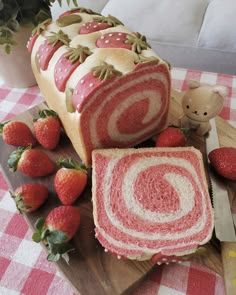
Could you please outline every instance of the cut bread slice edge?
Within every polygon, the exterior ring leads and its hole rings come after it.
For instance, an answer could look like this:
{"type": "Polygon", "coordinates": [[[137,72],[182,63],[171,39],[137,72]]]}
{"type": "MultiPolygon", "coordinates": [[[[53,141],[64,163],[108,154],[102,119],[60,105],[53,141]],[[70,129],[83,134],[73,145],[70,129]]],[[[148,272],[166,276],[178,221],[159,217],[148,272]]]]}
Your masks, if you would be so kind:
{"type": "Polygon", "coordinates": [[[106,149],[94,150],[92,154],[92,198],[96,237],[106,250],[114,254],[119,258],[123,258],[139,260],[146,260],[151,259],[156,263],[175,261],[181,261],[183,256],[190,255],[196,251],[198,247],[205,244],[211,239],[213,228],[213,210],[211,205],[201,152],[193,147],[182,147],[178,148],[150,148],[106,149]],[[155,194],[155,190],[160,194],[166,191],[164,187],[161,191],[157,186],[166,183],[169,190],[172,185],[171,191],[175,198],[166,200],[162,209],[158,208],[155,204],[151,204],[149,195],[155,194]],[[159,184],[151,191],[148,181],[151,176],[159,184]],[[185,215],[192,216],[198,217],[196,222],[186,222],[185,215]],[[122,195],[121,191],[131,195],[126,201],[122,200],[122,195]],[[138,192],[143,188],[146,192],[144,197],[137,201],[140,196],[138,192]],[[193,183],[194,191],[190,198],[191,188],[190,179],[193,183]],[[149,228],[145,228],[145,219],[148,226],[154,227],[153,233],[149,228]],[[181,181],[188,187],[186,192],[181,186],[181,181]],[[136,182],[136,187],[129,184],[130,179],[136,182]],[[163,231],[165,220],[169,231],[163,231]],[[176,235],[171,226],[175,227],[179,231],[176,235]],[[167,177],[163,182],[158,180],[163,176],[167,177]],[[181,220],[189,224],[184,228],[181,220]],[[178,200],[179,192],[184,201],[178,200]],[[106,198],[102,200],[105,187],[106,198]],[[135,225],[136,220],[140,221],[135,230],[135,225]],[[181,180],[181,171],[186,174],[181,180]],[[176,208],[172,206],[172,201],[176,202],[176,208]],[[113,186],[121,183],[121,188],[113,186]],[[154,172],[157,168],[163,172],[154,172]],[[201,207],[204,213],[200,217],[201,207]],[[200,200],[196,199],[198,193],[200,200]],[[173,237],[173,242],[171,245],[171,237],[173,237]],[[147,180],[141,181],[146,176],[147,180]],[[155,207],[157,212],[152,212],[155,207]],[[184,236],[185,232],[190,236],[184,236]],[[137,245],[134,244],[137,237],[137,245]],[[171,169],[176,170],[173,174],[171,169]],[[115,197],[119,198],[116,203],[115,197]],[[168,211],[165,217],[165,210],[168,211]],[[130,221],[131,225],[126,226],[130,221]],[[157,231],[160,226],[160,232],[157,231]]]}

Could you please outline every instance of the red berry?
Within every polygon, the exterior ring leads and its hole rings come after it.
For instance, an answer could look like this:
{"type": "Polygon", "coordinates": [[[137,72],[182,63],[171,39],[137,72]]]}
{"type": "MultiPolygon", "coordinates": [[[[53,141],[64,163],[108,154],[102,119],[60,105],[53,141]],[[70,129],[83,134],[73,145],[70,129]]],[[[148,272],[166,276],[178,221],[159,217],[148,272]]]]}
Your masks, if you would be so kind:
{"type": "Polygon", "coordinates": [[[3,140],[5,143],[11,145],[19,147],[26,147],[30,145],[34,146],[36,143],[36,141],[29,127],[26,123],[19,121],[7,121],[9,122],[4,122],[0,124],[0,134],[2,134],[3,140]]]}
{"type": "Polygon", "coordinates": [[[209,153],[208,157],[212,165],[217,172],[217,173],[226,178],[232,180],[236,180],[236,148],[232,147],[222,147],[213,150],[209,153]]]}
{"type": "Polygon", "coordinates": [[[67,242],[72,239],[75,235],[79,227],[80,223],[80,213],[79,208],[71,206],[60,206],[55,208],[50,212],[46,218],[40,218],[36,221],[35,226],[37,230],[33,235],[32,239],[36,242],[44,241],[47,246],[48,246],[49,254],[47,258],[50,261],[59,261],[60,257],[64,258],[68,263],[69,257],[67,253],[72,250],[67,242]]]}
{"type": "Polygon", "coordinates": [[[14,172],[18,170],[23,173],[31,177],[39,177],[46,176],[53,173],[55,169],[55,165],[54,164],[45,152],[41,151],[42,150],[31,149],[31,147],[26,147],[28,148],[19,148],[11,153],[11,154],[8,160],[8,165],[10,169],[10,170],[14,172]]]}
{"type": "Polygon", "coordinates": [[[64,205],[72,205],[81,194],[86,186],[87,182],[87,172],[86,168],[81,166],[75,161],[71,159],[59,159],[58,163],[59,163],[60,167],[62,167],[57,172],[54,179],[54,185],[59,198],[64,205]]]}
{"type": "Polygon", "coordinates": [[[45,222],[45,227],[51,231],[55,230],[59,230],[64,232],[66,235],[66,240],[64,241],[68,241],[73,238],[77,231],[80,223],[80,215],[79,208],[72,206],[59,206],[52,210],[48,215],[45,222]]]}
{"type": "Polygon", "coordinates": [[[159,134],[156,140],[156,146],[159,147],[178,147],[185,146],[187,142],[187,138],[183,132],[182,133],[181,129],[173,127],[168,127],[159,134]]]}
{"type": "Polygon", "coordinates": [[[61,124],[58,116],[53,110],[49,110],[45,109],[44,110],[40,110],[39,113],[40,118],[36,120],[34,120],[33,126],[35,135],[39,143],[46,149],[51,150],[55,149],[58,144],[60,138],[61,130],[61,124]]]}
{"type": "Polygon", "coordinates": [[[47,199],[48,197],[48,189],[43,184],[37,183],[27,183],[29,184],[24,184],[18,187],[14,192],[15,193],[11,193],[12,198],[13,198],[20,213],[25,212],[27,213],[35,211],[41,206],[42,206],[47,199]]]}

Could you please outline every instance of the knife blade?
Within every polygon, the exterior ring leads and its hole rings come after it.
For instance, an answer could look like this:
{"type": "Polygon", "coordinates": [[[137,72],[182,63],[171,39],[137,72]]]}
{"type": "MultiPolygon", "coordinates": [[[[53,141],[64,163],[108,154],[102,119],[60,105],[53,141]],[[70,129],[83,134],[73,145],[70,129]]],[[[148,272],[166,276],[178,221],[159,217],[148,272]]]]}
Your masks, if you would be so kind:
{"type": "Polygon", "coordinates": [[[214,214],[215,230],[216,237],[221,241],[221,254],[224,277],[225,290],[227,295],[235,295],[236,285],[236,238],[234,224],[233,215],[231,211],[229,198],[227,190],[223,183],[223,180],[215,172],[211,166],[208,157],[208,155],[212,150],[220,147],[219,142],[215,119],[211,119],[210,121],[212,129],[209,133],[208,137],[205,141],[206,145],[206,154],[208,170],[210,180],[210,184],[211,196],[213,199],[214,214]]]}
{"type": "MultiPolygon", "coordinates": [[[[208,166],[208,172],[210,180],[210,189],[213,200],[214,214],[214,220],[216,237],[221,241],[230,242],[236,242],[236,236],[233,219],[231,211],[229,199],[227,190],[221,178],[219,177],[210,164],[208,157],[207,156],[208,166]]],[[[213,150],[220,147],[219,142],[215,119],[211,119],[210,122],[212,128],[206,140],[206,151],[207,155],[213,150]]]]}

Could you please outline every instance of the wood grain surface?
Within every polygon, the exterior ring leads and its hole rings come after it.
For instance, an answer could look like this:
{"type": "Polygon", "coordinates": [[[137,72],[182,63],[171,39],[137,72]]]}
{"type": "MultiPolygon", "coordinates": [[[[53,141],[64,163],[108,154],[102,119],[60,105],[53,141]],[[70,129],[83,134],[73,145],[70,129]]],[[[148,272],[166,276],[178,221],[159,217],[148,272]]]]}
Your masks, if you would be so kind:
{"type": "MultiPolygon", "coordinates": [[[[106,253],[94,236],[94,226],[92,214],[91,191],[91,178],[89,178],[89,182],[82,196],[76,201],[75,205],[80,207],[81,215],[81,224],[78,232],[75,237],[71,242],[75,250],[70,253],[70,261],[69,265],[62,260],[55,264],[61,272],[66,280],[71,284],[77,294],[93,294],[96,289],[96,295],[114,294],[113,295],[127,293],[139,284],[154,268],[153,264],[149,261],[140,262],[125,260],[120,260],[109,253],[106,253]]],[[[207,266],[222,276],[223,272],[220,253],[220,245],[217,240],[213,238],[211,242],[204,246],[204,251],[199,251],[200,254],[186,258],[197,261],[207,266]]],[[[47,215],[51,209],[61,204],[60,203],[53,186],[53,181],[54,175],[49,177],[33,179],[34,182],[38,182],[46,184],[49,189],[49,199],[38,211],[23,216],[33,231],[34,229],[34,224],[38,217],[47,215]]],[[[24,183],[32,182],[32,178],[24,175],[19,172],[10,172],[8,168],[7,161],[9,154],[16,148],[4,144],[0,137],[0,155],[2,167],[9,184],[12,190],[24,183]]],[[[60,156],[69,157],[79,160],[78,156],[75,152],[68,138],[64,134],[61,138],[59,145],[55,151],[46,151],[52,160],[56,161],[60,156]]],[[[235,129],[222,119],[217,118],[217,124],[221,146],[227,146],[235,144],[236,133],[235,129]]],[[[181,96],[178,92],[172,91],[170,118],[171,124],[177,125],[178,119],[182,112],[180,105],[181,96]]],[[[40,105],[14,118],[14,120],[20,120],[25,122],[32,127],[32,120],[37,117],[38,110],[46,107],[45,103],[40,105]]],[[[199,148],[204,154],[203,139],[192,134],[190,136],[188,144],[199,148]]],[[[229,183],[228,189],[231,193],[232,199],[235,195],[229,183]]],[[[150,141],[141,146],[149,145],[150,141]]]]}

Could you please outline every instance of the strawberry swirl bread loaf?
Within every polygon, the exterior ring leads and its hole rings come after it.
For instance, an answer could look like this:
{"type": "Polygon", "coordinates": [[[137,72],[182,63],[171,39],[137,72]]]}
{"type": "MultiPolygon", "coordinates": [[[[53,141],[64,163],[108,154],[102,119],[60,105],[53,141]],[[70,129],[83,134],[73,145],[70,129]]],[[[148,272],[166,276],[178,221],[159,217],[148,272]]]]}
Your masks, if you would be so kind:
{"type": "Polygon", "coordinates": [[[85,164],[91,165],[91,151],[97,148],[122,147],[131,147],[145,140],[165,128],[167,124],[170,98],[170,71],[168,63],[164,61],[151,49],[144,36],[136,32],[132,32],[117,19],[112,16],[105,17],[88,9],[80,8],[62,14],[55,22],[48,20],[38,26],[34,32],[28,43],[28,49],[31,53],[32,68],[40,89],[49,107],[58,113],[66,132],[79,156],[85,164]]]}
{"type": "Polygon", "coordinates": [[[93,168],[92,181],[92,191],[93,211],[96,236],[100,243],[104,246],[105,250],[116,254],[118,258],[124,258],[140,260],[152,259],[153,262],[168,262],[180,260],[183,255],[188,255],[195,252],[199,246],[210,240],[213,229],[213,214],[203,165],[201,152],[192,147],[175,148],[105,149],[92,151],[93,168]]]}

